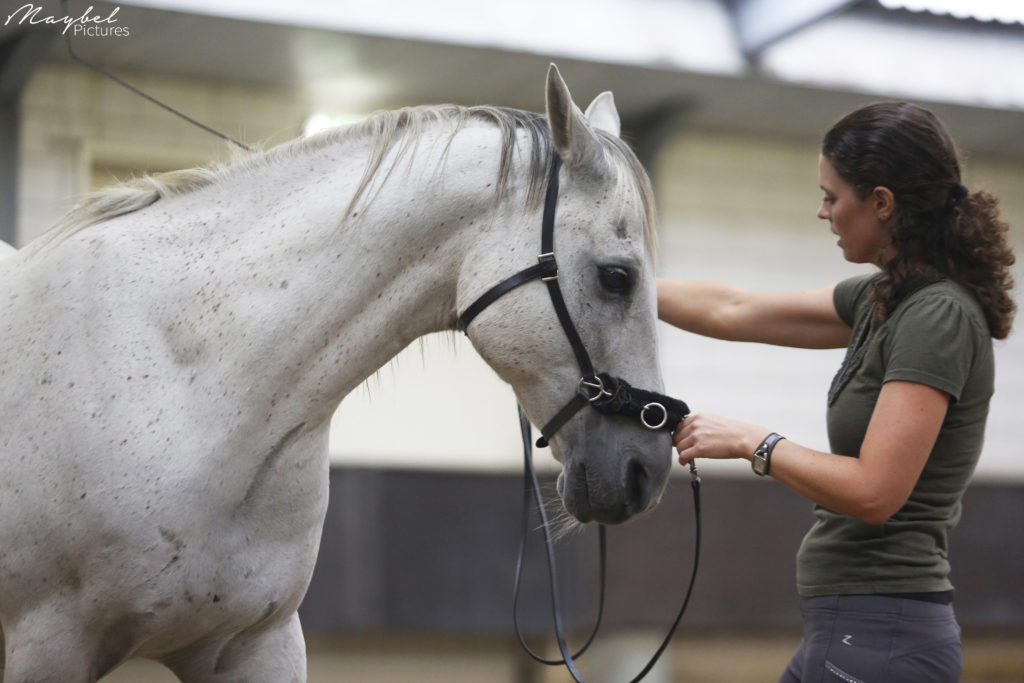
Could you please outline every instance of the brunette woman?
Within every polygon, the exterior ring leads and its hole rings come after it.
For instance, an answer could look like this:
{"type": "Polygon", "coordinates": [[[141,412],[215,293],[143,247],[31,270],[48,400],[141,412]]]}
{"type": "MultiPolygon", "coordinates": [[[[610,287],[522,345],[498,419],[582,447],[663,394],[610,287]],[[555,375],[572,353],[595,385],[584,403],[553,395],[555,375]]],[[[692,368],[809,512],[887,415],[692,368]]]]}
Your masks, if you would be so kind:
{"type": "Polygon", "coordinates": [[[830,453],[815,451],[763,427],[702,413],[681,422],[674,436],[681,464],[697,458],[746,458],[755,473],[774,478],[815,503],[815,520],[797,556],[797,583],[805,629],[803,641],[779,683],[826,680],[906,683],[958,681],[963,662],[947,554],[947,533],[960,518],[960,502],[979,457],[994,380],[992,340],[1008,336],[1015,312],[1010,271],[1014,258],[993,195],[964,188],[955,147],[941,122],[929,111],[909,103],[887,102],[860,108],[839,120],[823,139],[818,176],[824,197],[817,216],[828,222],[847,261],[876,264],[879,271],[815,291],[757,293],[718,283],[659,280],[659,317],[680,328],[716,338],[807,348],[847,348],[846,358],[833,380],[826,403],[830,453]]]}

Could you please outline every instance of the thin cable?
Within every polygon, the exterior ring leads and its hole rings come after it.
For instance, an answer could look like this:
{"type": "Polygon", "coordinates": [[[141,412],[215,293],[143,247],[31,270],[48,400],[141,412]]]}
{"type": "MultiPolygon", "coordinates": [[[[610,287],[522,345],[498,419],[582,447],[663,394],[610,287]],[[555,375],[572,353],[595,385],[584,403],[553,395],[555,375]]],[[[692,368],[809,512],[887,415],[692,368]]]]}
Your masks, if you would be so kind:
{"type": "MultiPolygon", "coordinates": [[[[256,150],[194,119],[174,108],[149,95],[138,88],[126,82],[109,71],[82,58],[73,50],[70,33],[65,33],[65,40],[68,53],[71,59],[96,72],[106,77],[139,96],[195,126],[245,150],[251,152],[256,150]]],[[[60,0],[64,11],[68,14],[68,0],[60,0]]]]}

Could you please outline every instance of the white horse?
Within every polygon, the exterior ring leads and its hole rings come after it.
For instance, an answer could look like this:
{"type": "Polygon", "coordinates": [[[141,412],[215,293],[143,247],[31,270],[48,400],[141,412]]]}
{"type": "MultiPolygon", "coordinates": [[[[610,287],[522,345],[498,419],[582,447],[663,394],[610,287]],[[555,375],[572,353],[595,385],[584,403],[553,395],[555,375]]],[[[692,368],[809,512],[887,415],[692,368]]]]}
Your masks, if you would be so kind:
{"type": "MultiPolygon", "coordinates": [[[[186,683],[305,681],[305,646],[296,612],[313,570],[328,503],[328,421],[343,397],[413,340],[429,332],[454,329],[459,313],[498,280],[536,261],[544,184],[555,151],[564,161],[555,230],[562,285],[569,308],[595,364],[640,386],[660,389],[651,242],[652,198],[647,177],[618,136],[618,115],[607,92],[581,114],[554,66],[547,80],[547,116],[492,108],[427,107],[380,113],[363,124],[290,143],[217,170],[191,170],[148,179],[88,199],[42,237],[3,259],[0,275],[0,601],[4,683],[94,681],[130,657],[158,659],[186,683]]],[[[560,489],[570,511],[582,520],[619,522],[658,503],[671,466],[670,435],[645,429],[637,422],[588,410],[574,417],[551,443],[563,467],[560,489]]],[[[485,310],[468,330],[473,345],[496,372],[511,384],[535,425],[550,419],[573,393],[580,373],[542,285],[523,285],[485,310]]]]}

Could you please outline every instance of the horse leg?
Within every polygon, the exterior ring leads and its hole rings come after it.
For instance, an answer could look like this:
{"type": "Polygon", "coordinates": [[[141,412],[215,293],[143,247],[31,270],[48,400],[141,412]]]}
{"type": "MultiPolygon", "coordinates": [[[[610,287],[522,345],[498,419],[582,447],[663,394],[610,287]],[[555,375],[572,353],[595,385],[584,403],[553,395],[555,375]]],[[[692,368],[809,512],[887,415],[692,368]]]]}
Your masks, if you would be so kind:
{"type": "Polygon", "coordinates": [[[306,683],[306,662],[305,645],[297,612],[288,619],[276,626],[242,631],[229,638],[194,646],[165,658],[162,662],[175,673],[183,683],[225,683],[241,681],[248,683],[306,683]]]}

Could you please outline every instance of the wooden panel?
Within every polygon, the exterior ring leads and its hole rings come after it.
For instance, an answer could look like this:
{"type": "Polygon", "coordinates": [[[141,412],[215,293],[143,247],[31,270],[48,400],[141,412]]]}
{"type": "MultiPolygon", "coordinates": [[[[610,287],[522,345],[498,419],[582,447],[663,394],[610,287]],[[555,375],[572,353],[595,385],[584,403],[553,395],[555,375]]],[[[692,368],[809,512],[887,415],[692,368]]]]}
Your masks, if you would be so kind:
{"type": "MultiPolygon", "coordinates": [[[[308,633],[367,631],[437,631],[453,633],[510,632],[513,576],[519,537],[520,477],[510,475],[335,468],[331,475],[332,494],[319,561],[301,615],[308,633]]],[[[703,488],[704,543],[696,590],[682,629],[734,629],[796,627],[800,624],[794,585],[794,554],[812,520],[810,504],[768,479],[706,479],[703,488]]],[[[682,599],[691,568],[694,520],[688,479],[674,479],[663,503],[646,518],[609,530],[608,591],[605,624],[610,627],[645,626],[668,627],[682,599]]],[[[972,486],[966,498],[964,519],[950,540],[959,619],[965,628],[1024,628],[1024,537],[1017,531],[1024,514],[1024,485],[985,484],[972,486]]],[[[557,556],[569,628],[583,629],[593,620],[597,591],[597,532],[590,527],[558,543],[557,556]]],[[[547,633],[551,627],[543,551],[536,533],[528,548],[521,615],[526,631],[547,633]]]]}

